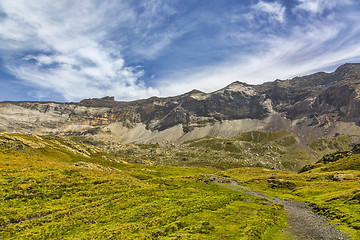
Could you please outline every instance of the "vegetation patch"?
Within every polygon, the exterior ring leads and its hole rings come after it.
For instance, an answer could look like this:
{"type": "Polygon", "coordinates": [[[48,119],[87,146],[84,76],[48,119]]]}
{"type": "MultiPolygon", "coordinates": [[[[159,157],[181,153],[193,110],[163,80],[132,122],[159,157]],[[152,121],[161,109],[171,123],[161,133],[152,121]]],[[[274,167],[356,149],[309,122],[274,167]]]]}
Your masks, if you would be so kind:
{"type": "MultiPolygon", "coordinates": [[[[9,139],[0,137],[1,141],[0,150],[0,183],[3,190],[0,194],[0,226],[0,234],[2,239],[258,239],[281,230],[285,226],[286,216],[280,206],[264,204],[262,200],[247,194],[221,187],[208,180],[208,174],[216,174],[219,170],[199,168],[139,165],[120,163],[117,158],[90,146],[55,137],[45,137],[39,141],[45,147],[35,148],[17,139],[9,139]],[[11,147],[20,145],[24,147],[11,147]]],[[[24,136],[25,141],[38,141],[33,135],[24,136]]]]}
{"type": "MultiPolygon", "coordinates": [[[[333,224],[339,227],[355,239],[360,239],[360,231],[359,227],[360,221],[360,206],[358,203],[360,189],[359,188],[360,172],[357,170],[347,169],[342,170],[334,169],[334,172],[330,166],[326,171],[322,169],[301,173],[295,173],[279,171],[274,171],[261,168],[250,168],[230,169],[225,171],[224,174],[232,177],[244,185],[248,186],[252,189],[264,192],[269,196],[285,199],[290,199],[307,202],[318,213],[325,216],[332,221],[333,224]]],[[[329,164],[331,165],[337,162],[329,164]]]]}

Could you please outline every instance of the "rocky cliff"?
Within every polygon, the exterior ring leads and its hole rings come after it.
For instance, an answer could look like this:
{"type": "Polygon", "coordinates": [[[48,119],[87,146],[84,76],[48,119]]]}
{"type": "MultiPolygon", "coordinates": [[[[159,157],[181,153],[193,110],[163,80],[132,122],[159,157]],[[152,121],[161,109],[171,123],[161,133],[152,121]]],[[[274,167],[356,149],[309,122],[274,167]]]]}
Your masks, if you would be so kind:
{"type": "Polygon", "coordinates": [[[78,103],[34,102],[0,102],[0,131],[45,134],[51,133],[62,134],[74,134],[95,137],[103,140],[121,142],[130,142],[134,141],[143,142],[176,143],[209,135],[221,137],[231,137],[244,131],[259,130],[272,131],[283,129],[294,132],[303,141],[307,141],[321,137],[329,137],[346,134],[360,134],[360,96],[360,63],[342,65],[333,73],[318,73],[289,80],[278,80],[258,85],[250,85],[239,82],[235,82],[224,88],[211,93],[206,93],[196,90],[176,97],[162,98],[154,97],[147,99],[128,102],[119,102],[110,97],[99,99],[85,99],[78,103]]]}

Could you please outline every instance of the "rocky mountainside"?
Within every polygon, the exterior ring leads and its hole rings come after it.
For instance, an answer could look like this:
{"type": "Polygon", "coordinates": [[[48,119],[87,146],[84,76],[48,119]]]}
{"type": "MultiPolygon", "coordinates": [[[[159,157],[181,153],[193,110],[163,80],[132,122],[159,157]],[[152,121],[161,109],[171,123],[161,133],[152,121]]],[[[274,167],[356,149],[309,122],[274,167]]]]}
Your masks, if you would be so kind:
{"type": "Polygon", "coordinates": [[[278,80],[258,85],[250,85],[240,82],[235,82],[220,90],[210,93],[206,93],[196,90],[176,97],[162,98],[154,97],[147,99],[128,102],[119,102],[110,97],[98,99],[85,99],[78,103],[34,102],[0,102],[0,131],[42,134],[48,134],[81,135],[112,142],[177,143],[210,135],[218,137],[232,137],[242,132],[257,130],[268,131],[275,131],[283,129],[294,133],[299,137],[300,141],[305,143],[318,138],[323,138],[349,134],[360,134],[360,63],[342,65],[334,73],[326,73],[322,72],[289,80],[278,80]]]}

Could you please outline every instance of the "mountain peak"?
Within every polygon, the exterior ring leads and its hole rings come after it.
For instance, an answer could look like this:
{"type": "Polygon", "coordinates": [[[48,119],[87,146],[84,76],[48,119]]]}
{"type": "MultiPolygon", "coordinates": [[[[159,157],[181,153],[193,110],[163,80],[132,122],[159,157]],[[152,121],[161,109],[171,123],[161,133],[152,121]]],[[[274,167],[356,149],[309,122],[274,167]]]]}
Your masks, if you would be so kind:
{"type": "Polygon", "coordinates": [[[338,67],[335,71],[335,73],[341,73],[339,74],[346,73],[354,72],[356,73],[360,73],[360,63],[348,63],[344,64],[338,67]]]}
{"type": "Polygon", "coordinates": [[[194,89],[188,93],[190,97],[198,100],[204,100],[208,98],[209,96],[209,94],[203,92],[196,89],[194,89]]]}
{"type": "Polygon", "coordinates": [[[102,129],[99,133],[99,137],[106,133],[109,138],[115,136],[125,142],[138,141],[179,142],[209,134],[216,136],[222,136],[235,134],[245,130],[257,129],[270,130],[287,129],[294,130],[300,136],[310,135],[314,139],[318,137],[330,137],[336,134],[349,134],[360,133],[360,100],[359,96],[360,74],[360,64],[345,64],[334,73],[318,73],[289,80],[270,82],[259,85],[251,85],[237,81],[217,91],[206,93],[196,90],[180,95],[168,98],[160,98],[156,97],[129,102],[114,101],[113,97],[107,97],[100,99],[85,99],[78,103],[64,104],[60,103],[18,102],[0,103],[0,131],[19,131],[28,132],[32,129],[46,133],[67,133],[68,129],[77,129],[79,135],[88,133],[82,129],[97,128],[102,129]],[[128,131],[129,135],[124,136],[123,131],[128,131]],[[34,123],[33,118],[39,119],[34,123]],[[13,119],[19,119],[18,123],[13,119]]]}
{"type": "Polygon", "coordinates": [[[240,92],[244,94],[252,96],[256,94],[256,92],[254,88],[250,85],[249,84],[238,81],[236,81],[221,89],[215,92],[215,93],[219,93],[227,91],[228,92],[240,92]]]}
{"type": "Polygon", "coordinates": [[[109,97],[111,96],[106,96],[102,98],[101,99],[101,100],[110,101],[115,101],[115,97],[113,96],[109,97]]]}
{"type": "Polygon", "coordinates": [[[250,87],[252,87],[246,83],[240,82],[241,81],[236,81],[232,83],[225,87],[224,90],[233,91],[242,91],[246,90],[250,87]]]}
{"type": "Polygon", "coordinates": [[[203,94],[205,93],[201,91],[196,89],[194,89],[190,91],[189,94],[203,94]]]}

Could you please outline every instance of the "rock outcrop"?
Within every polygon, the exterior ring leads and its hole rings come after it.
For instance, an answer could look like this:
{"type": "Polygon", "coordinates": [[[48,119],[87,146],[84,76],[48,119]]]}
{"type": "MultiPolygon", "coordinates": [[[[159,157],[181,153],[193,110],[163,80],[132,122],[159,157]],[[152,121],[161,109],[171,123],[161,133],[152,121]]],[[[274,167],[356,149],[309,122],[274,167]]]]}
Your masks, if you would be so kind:
{"type": "Polygon", "coordinates": [[[147,99],[128,102],[116,102],[113,97],[106,97],[99,99],[85,99],[78,103],[34,102],[0,102],[0,131],[45,134],[51,133],[89,135],[96,136],[113,141],[124,142],[136,141],[141,142],[179,142],[204,136],[208,134],[223,137],[229,137],[244,131],[259,130],[267,130],[272,131],[282,129],[294,131],[301,139],[306,140],[344,134],[360,134],[360,96],[360,63],[342,65],[333,73],[318,73],[289,80],[278,80],[258,85],[249,85],[245,83],[235,82],[224,88],[211,93],[206,93],[196,90],[176,97],[162,98],[154,97],[147,99]]]}

